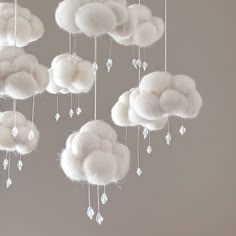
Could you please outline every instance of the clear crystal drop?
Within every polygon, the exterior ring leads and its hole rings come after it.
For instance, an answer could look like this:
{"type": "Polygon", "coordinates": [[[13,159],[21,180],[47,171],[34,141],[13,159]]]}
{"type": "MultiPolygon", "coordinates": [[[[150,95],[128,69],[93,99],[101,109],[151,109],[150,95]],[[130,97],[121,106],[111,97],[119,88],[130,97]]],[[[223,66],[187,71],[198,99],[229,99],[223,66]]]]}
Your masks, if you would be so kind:
{"type": "Polygon", "coordinates": [[[137,60],[135,59],[132,60],[132,64],[137,70],[137,60]]]}
{"type": "Polygon", "coordinates": [[[93,65],[93,70],[95,74],[98,70],[98,64],[94,62],[93,65]]]}
{"type": "Polygon", "coordinates": [[[74,114],[74,113],[73,109],[70,109],[69,114],[70,118],[72,118],[74,114]]]}
{"type": "Polygon", "coordinates": [[[179,131],[182,136],[186,133],[186,129],[183,125],[181,126],[179,131]]]}
{"type": "Polygon", "coordinates": [[[33,130],[31,130],[28,136],[28,140],[31,141],[34,137],[35,135],[33,130]]]}
{"type": "Polygon", "coordinates": [[[12,185],[12,181],[9,177],[6,182],[6,188],[8,188],[12,185]]]}
{"type": "Polygon", "coordinates": [[[8,166],[9,162],[8,159],[4,159],[3,163],[3,167],[5,171],[6,170],[8,166]]]}
{"type": "Polygon", "coordinates": [[[101,225],[104,220],[104,219],[101,214],[102,213],[97,213],[96,220],[99,225],[101,225]]]}
{"type": "Polygon", "coordinates": [[[143,134],[145,140],[148,136],[149,132],[150,131],[146,128],[143,129],[143,134]]]}
{"type": "Polygon", "coordinates": [[[12,136],[15,138],[18,134],[18,130],[16,126],[14,128],[13,126],[12,132],[12,136]]]}
{"type": "Polygon", "coordinates": [[[110,59],[108,59],[106,65],[107,67],[107,71],[110,72],[113,65],[113,61],[110,57],[110,59]]]}
{"type": "Polygon", "coordinates": [[[18,160],[17,165],[19,171],[21,171],[23,167],[23,163],[22,160],[18,160]]]}
{"type": "Polygon", "coordinates": [[[168,132],[165,138],[166,141],[168,145],[170,145],[172,138],[170,133],[168,132]]]}
{"type": "Polygon", "coordinates": [[[137,62],[138,67],[140,67],[141,69],[142,63],[141,59],[138,59],[137,62]]]}
{"type": "Polygon", "coordinates": [[[150,154],[152,153],[152,147],[149,145],[147,149],[147,153],[150,154]]]}
{"type": "Polygon", "coordinates": [[[140,176],[141,176],[143,172],[142,172],[141,168],[138,168],[137,171],[137,175],[140,176]]]}
{"type": "Polygon", "coordinates": [[[105,193],[103,193],[101,197],[101,201],[104,206],[107,202],[108,200],[107,194],[105,193]]]}
{"type": "Polygon", "coordinates": [[[142,66],[144,71],[146,71],[148,67],[148,63],[147,62],[143,62],[142,66]]]}
{"type": "Polygon", "coordinates": [[[82,110],[79,106],[76,110],[77,117],[78,116],[81,114],[82,110]]]}
{"type": "Polygon", "coordinates": [[[93,209],[90,205],[87,210],[87,216],[88,216],[90,220],[92,220],[95,214],[93,209]]]}
{"type": "Polygon", "coordinates": [[[60,114],[58,113],[56,113],[55,118],[55,119],[57,122],[60,118],[60,114]]]}

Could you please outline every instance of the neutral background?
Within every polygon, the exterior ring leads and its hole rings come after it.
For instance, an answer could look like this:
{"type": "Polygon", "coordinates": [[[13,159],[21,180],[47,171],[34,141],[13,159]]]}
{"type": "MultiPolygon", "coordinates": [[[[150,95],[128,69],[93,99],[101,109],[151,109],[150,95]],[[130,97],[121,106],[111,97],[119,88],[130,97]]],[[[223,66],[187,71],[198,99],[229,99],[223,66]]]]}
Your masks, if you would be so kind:
{"type": "MultiPolygon", "coordinates": [[[[88,220],[85,213],[87,206],[86,186],[71,183],[64,175],[59,166],[58,155],[64,146],[67,136],[89,120],[93,120],[93,91],[89,94],[81,97],[82,116],[69,119],[68,115],[70,98],[60,96],[60,109],[62,118],[57,124],[54,120],[56,97],[46,94],[36,98],[36,123],[41,133],[41,139],[37,151],[24,159],[24,170],[20,175],[14,163],[12,170],[13,185],[9,190],[5,189],[6,174],[1,168],[0,177],[0,236],[64,236],[68,235],[99,236],[146,236],[232,236],[236,235],[236,189],[235,126],[236,50],[236,0],[169,0],[168,43],[168,70],[174,74],[185,74],[194,77],[204,100],[204,106],[199,117],[186,123],[187,135],[182,138],[178,132],[181,120],[171,119],[171,130],[173,137],[173,143],[169,148],[164,141],[166,130],[152,134],[152,144],[154,151],[150,158],[145,154],[146,143],[142,142],[142,160],[143,176],[139,178],[135,175],[136,167],[136,147],[135,142],[136,128],[129,131],[129,143],[132,153],[132,163],[131,170],[120,190],[116,185],[108,187],[109,203],[102,211],[105,220],[102,226],[88,220]]],[[[112,124],[110,116],[110,110],[120,94],[137,84],[137,72],[130,64],[132,57],[132,49],[113,44],[113,54],[114,66],[110,75],[106,71],[105,63],[109,54],[109,37],[103,37],[99,42],[98,109],[98,117],[112,124]]],[[[49,66],[53,57],[68,50],[68,35],[57,27],[54,20],[54,11],[58,3],[58,0],[19,0],[19,4],[28,8],[45,22],[46,32],[43,38],[29,46],[26,51],[37,56],[41,63],[49,66]]],[[[146,51],[146,57],[150,66],[148,71],[163,70],[164,39],[146,51]]],[[[77,38],[77,53],[86,59],[93,60],[93,41],[81,35],[77,38]]],[[[144,0],[157,16],[164,16],[164,0],[144,0]]],[[[18,109],[30,118],[31,100],[18,104],[18,109]]],[[[116,127],[120,140],[124,141],[124,130],[116,127]]],[[[96,202],[94,190],[92,201],[96,202]]],[[[6,104],[11,110],[11,102],[6,104]]]]}

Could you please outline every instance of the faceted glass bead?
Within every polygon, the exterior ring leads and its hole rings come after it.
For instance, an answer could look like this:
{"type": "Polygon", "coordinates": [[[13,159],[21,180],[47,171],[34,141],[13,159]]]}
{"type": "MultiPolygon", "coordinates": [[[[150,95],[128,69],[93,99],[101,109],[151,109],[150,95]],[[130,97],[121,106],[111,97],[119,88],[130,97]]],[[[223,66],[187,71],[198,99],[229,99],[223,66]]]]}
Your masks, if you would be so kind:
{"type": "Polygon", "coordinates": [[[152,147],[149,145],[147,149],[147,153],[150,154],[152,153],[152,147]]]}
{"type": "Polygon", "coordinates": [[[31,141],[35,136],[34,131],[32,129],[28,135],[28,140],[31,141]]]}
{"type": "Polygon", "coordinates": [[[108,59],[106,65],[107,67],[107,71],[110,72],[113,65],[113,61],[110,57],[110,59],[108,59]]]}
{"type": "Polygon", "coordinates": [[[142,66],[144,71],[146,71],[148,67],[148,63],[147,62],[143,62],[142,66]]]}
{"type": "Polygon", "coordinates": [[[77,117],[78,116],[81,114],[82,110],[79,106],[76,110],[77,117]]]}
{"type": "Polygon", "coordinates": [[[104,206],[107,202],[108,200],[107,194],[105,193],[103,193],[101,197],[101,201],[104,206]]]}
{"type": "Polygon", "coordinates": [[[4,159],[3,163],[3,167],[5,171],[6,170],[8,166],[9,162],[8,159],[4,159]]]}
{"type": "Polygon", "coordinates": [[[69,114],[70,118],[72,118],[74,114],[74,113],[73,109],[70,109],[69,114]]]}
{"type": "Polygon", "coordinates": [[[17,165],[19,171],[21,171],[23,167],[23,163],[22,160],[18,160],[17,165]]]}
{"type": "Polygon", "coordinates": [[[183,125],[181,126],[179,131],[182,136],[186,133],[186,129],[183,125]]]}
{"type": "Polygon", "coordinates": [[[150,131],[146,128],[143,129],[143,134],[145,140],[148,136],[149,132],[150,131]]]}
{"type": "Polygon", "coordinates": [[[90,205],[87,210],[87,216],[88,216],[90,220],[92,220],[95,214],[93,209],[90,205]]]}
{"type": "Polygon", "coordinates": [[[13,126],[12,132],[12,136],[15,138],[18,134],[18,130],[16,126],[14,128],[13,126]]]}
{"type": "Polygon", "coordinates": [[[141,59],[137,59],[137,64],[141,69],[142,63],[141,59]]]}
{"type": "Polygon", "coordinates": [[[104,219],[101,214],[102,213],[97,213],[96,220],[99,225],[101,225],[104,220],[104,219]]]}
{"type": "Polygon", "coordinates": [[[143,172],[142,172],[141,168],[138,168],[137,171],[137,175],[140,176],[141,176],[143,172]]]}
{"type": "Polygon", "coordinates": [[[95,74],[98,70],[98,64],[94,62],[93,65],[93,70],[95,74]]]}
{"type": "Polygon", "coordinates": [[[135,59],[132,60],[132,64],[137,70],[137,60],[135,59]]]}
{"type": "Polygon", "coordinates": [[[60,114],[58,113],[56,113],[55,118],[55,119],[57,122],[60,118],[60,114]]]}
{"type": "Polygon", "coordinates": [[[12,185],[12,181],[9,177],[6,182],[6,188],[8,188],[12,185]]]}
{"type": "Polygon", "coordinates": [[[172,138],[170,133],[168,132],[165,138],[166,141],[168,145],[170,145],[172,138]]]}

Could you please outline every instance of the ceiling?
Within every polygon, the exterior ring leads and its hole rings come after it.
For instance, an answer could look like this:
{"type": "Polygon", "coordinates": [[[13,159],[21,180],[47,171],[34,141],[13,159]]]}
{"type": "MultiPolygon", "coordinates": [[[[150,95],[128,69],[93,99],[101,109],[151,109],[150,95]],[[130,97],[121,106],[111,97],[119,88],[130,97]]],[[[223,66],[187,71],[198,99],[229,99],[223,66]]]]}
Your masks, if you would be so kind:
{"type": "MultiPolygon", "coordinates": [[[[69,134],[93,118],[93,93],[81,96],[81,105],[83,112],[80,117],[69,118],[70,96],[60,96],[60,109],[62,117],[57,124],[54,119],[56,104],[56,96],[45,94],[36,98],[36,116],[35,121],[41,133],[41,138],[37,152],[25,157],[23,173],[19,174],[16,167],[12,168],[13,186],[8,190],[4,189],[6,174],[0,170],[0,236],[63,236],[68,235],[95,236],[141,236],[145,235],[176,236],[236,236],[236,191],[235,124],[236,112],[234,102],[236,98],[236,68],[235,64],[236,44],[236,0],[183,0],[173,1],[169,0],[168,37],[168,70],[174,74],[187,74],[195,79],[204,100],[204,106],[198,118],[186,123],[187,133],[183,138],[178,133],[181,120],[171,119],[172,144],[169,148],[164,141],[166,130],[152,134],[153,154],[149,157],[145,154],[146,143],[142,142],[142,161],[143,175],[139,178],[136,174],[136,146],[135,141],[136,129],[129,129],[129,144],[132,154],[132,164],[130,173],[120,188],[111,185],[107,190],[110,202],[102,210],[105,220],[102,226],[88,220],[85,213],[87,206],[86,186],[71,183],[64,175],[59,166],[58,155],[61,151],[69,134]]],[[[99,38],[98,111],[98,118],[111,123],[110,111],[120,94],[137,84],[137,73],[131,65],[132,49],[113,44],[113,54],[114,66],[110,74],[106,72],[105,63],[109,55],[109,37],[99,38]]],[[[37,56],[41,63],[49,66],[53,57],[68,50],[68,35],[58,28],[54,20],[54,11],[59,1],[19,0],[19,4],[28,8],[45,22],[46,32],[43,38],[27,47],[26,51],[37,56]]],[[[146,51],[146,57],[149,64],[148,72],[164,69],[164,39],[146,51]]],[[[84,58],[93,61],[93,41],[81,35],[77,39],[77,53],[84,58]]],[[[156,15],[164,17],[164,0],[143,0],[153,11],[156,15]]],[[[18,103],[18,110],[30,117],[32,100],[18,103]]],[[[115,126],[121,142],[125,140],[125,130],[115,126]]],[[[93,189],[93,201],[95,204],[95,189],[93,189]]],[[[6,105],[11,109],[11,104],[9,100],[6,105]]]]}

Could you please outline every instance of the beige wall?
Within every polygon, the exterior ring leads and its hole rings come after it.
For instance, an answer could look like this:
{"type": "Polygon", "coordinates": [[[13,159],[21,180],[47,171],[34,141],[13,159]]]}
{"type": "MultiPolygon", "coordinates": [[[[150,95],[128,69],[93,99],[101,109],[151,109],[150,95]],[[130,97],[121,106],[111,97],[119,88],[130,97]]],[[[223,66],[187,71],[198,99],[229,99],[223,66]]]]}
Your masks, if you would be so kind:
{"type": "MultiPolygon", "coordinates": [[[[12,171],[14,183],[9,192],[4,189],[5,174],[1,169],[0,188],[0,236],[70,236],[74,235],[87,236],[230,236],[236,235],[236,171],[235,142],[236,56],[236,0],[169,0],[169,26],[168,39],[169,71],[174,74],[183,73],[194,77],[204,100],[204,107],[199,117],[186,123],[187,135],[182,139],[178,133],[180,121],[176,119],[171,120],[171,128],[173,136],[173,145],[168,148],[164,142],[165,129],[152,135],[153,150],[152,158],[147,158],[145,152],[141,153],[144,175],[139,180],[135,174],[136,163],[135,144],[135,130],[130,131],[130,145],[132,153],[132,167],[130,173],[120,191],[115,185],[108,188],[109,204],[102,211],[106,220],[101,228],[90,222],[84,214],[87,206],[86,186],[80,186],[69,182],[60,169],[57,154],[63,148],[67,135],[93,117],[93,93],[80,97],[83,113],[80,118],[69,119],[67,115],[69,107],[69,97],[62,97],[60,106],[64,113],[59,123],[54,123],[55,97],[47,94],[36,99],[36,122],[41,132],[41,140],[38,151],[25,159],[24,170],[20,175],[14,167],[12,171]]],[[[107,74],[104,66],[109,50],[109,38],[99,39],[99,60],[100,70],[98,80],[98,117],[111,123],[110,109],[121,93],[137,84],[136,72],[130,65],[132,54],[132,48],[123,48],[114,44],[113,51],[114,67],[111,73],[107,74]]],[[[19,0],[20,4],[29,8],[45,22],[46,33],[44,38],[28,47],[27,51],[37,56],[41,62],[49,66],[51,59],[56,55],[66,50],[68,36],[56,26],[53,16],[58,0],[19,0]]],[[[149,72],[163,69],[163,39],[157,44],[146,51],[147,59],[150,64],[149,72]]],[[[92,60],[92,50],[93,42],[79,35],[78,44],[78,54],[87,59],[92,60]]],[[[164,0],[143,0],[158,16],[163,16],[164,0]]],[[[30,118],[31,100],[25,103],[21,103],[18,108],[30,118]]],[[[117,127],[120,139],[124,141],[124,130],[117,127]]],[[[93,201],[95,201],[95,191],[93,201]]]]}

